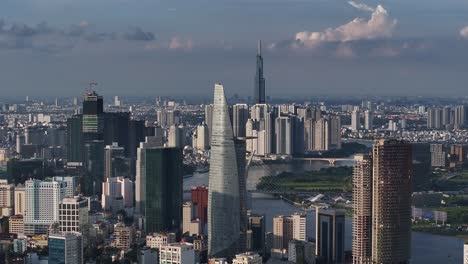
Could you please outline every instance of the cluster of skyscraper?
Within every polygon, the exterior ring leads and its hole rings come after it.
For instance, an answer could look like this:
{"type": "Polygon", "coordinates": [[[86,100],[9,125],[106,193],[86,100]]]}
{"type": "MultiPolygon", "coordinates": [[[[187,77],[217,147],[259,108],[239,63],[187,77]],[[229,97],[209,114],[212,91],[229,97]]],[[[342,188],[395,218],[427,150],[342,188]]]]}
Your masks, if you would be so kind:
{"type": "Polygon", "coordinates": [[[411,145],[403,141],[393,140],[379,140],[374,145],[372,154],[365,154],[357,155],[353,178],[353,263],[358,264],[381,263],[409,263],[410,258],[411,226],[412,153],[411,145]]]}
{"type": "Polygon", "coordinates": [[[453,107],[445,107],[441,108],[433,107],[427,109],[427,128],[436,129],[447,129],[447,130],[464,128],[468,123],[468,108],[463,105],[453,107]]]}

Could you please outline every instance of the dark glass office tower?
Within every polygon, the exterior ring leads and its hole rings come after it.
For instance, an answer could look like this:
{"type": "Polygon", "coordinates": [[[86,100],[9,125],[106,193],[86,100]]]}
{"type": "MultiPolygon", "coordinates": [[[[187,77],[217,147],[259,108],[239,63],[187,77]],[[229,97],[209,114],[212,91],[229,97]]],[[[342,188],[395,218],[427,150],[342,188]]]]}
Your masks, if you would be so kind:
{"type": "Polygon", "coordinates": [[[82,193],[86,196],[91,196],[96,195],[100,196],[102,193],[102,184],[104,177],[104,142],[101,140],[96,140],[92,141],[88,141],[84,143],[84,149],[83,162],[85,174],[82,180],[81,187],[82,193]]]}
{"type": "Polygon", "coordinates": [[[257,104],[261,104],[265,103],[265,80],[263,72],[263,58],[261,54],[261,41],[259,41],[258,46],[258,50],[256,58],[257,59],[256,66],[255,84],[254,87],[255,91],[254,92],[254,103],[257,104]]]}
{"type": "Polygon", "coordinates": [[[332,209],[324,209],[316,208],[316,255],[318,258],[319,263],[344,263],[345,229],[345,216],[344,212],[332,209]]]}
{"type": "Polygon", "coordinates": [[[82,124],[83,126],[82,115],[73,115],[72,117],[67,119],[67,162],[82,162],[83,149],[82,124]]]}
{"type": "Polygon", "coordinates": [[[103,140],[103,136],[104,126],[103,117],[104,113],[103,108],[103,98],[94,91],[85,94],[83,104],[83,122],[82,126],[83,136],[84,141],[103,140]]]}
{"type": "Polygon", "coordinates": [[[128,112],[113,112],[111,113],[104,113],[104,131],[103,129],[104,136],[103,140],[104,140],[105,145],[110,145],[115,142],[117,142],[119,146],[123,147],[124,149],[125,156],[128,156],[130,153],[130,137],[129,133],[130,113],[128,112]]]}
{"type": "Polygon", "coordinates": [[[140,212],[144,217],[144,229],[147,234],[155,232],[170,231],[176,231],[180,229],[182,214],[182,202],[183,192],[182,183],[183,179],[182,172],[182,150],[178,148],[164,148],[151,147],[139,149],[140,153],[138,163],[137,187],[136,194],[144,197],[137,197],[137,204],[139,200],[143,210],[140,212]]]}

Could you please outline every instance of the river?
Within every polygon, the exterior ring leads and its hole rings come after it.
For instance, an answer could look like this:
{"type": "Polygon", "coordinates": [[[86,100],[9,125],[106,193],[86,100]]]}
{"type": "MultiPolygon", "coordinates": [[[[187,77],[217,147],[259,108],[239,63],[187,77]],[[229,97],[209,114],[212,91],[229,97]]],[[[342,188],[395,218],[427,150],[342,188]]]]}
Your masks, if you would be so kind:
{"type": "MultiPolygon", "coordinates": [[[[463,263],[463,240],[454,237],[440,236],[426,233],[412,232],[412,255],[411,264],[448,263],[463,263]]],[[[272,164],[256,166],[252,166],[249,170],[249,175],[247,181],[247,190],[255,190],[256,185],[261,177],[279,173],[283,171],[294,172],[298,172],[314,170],[318,170],[329,166],[328,162],[316,161],[311,162],[297,162],[285,164],[272,164]]],[[[266,228],[267,232],[272,232],[272,218],[276,215],[288,215],[301,210],[284,201],[279,199],[274,199],[266,195],[254,194],[252,201],[252,211],[257,214],[265,215],[266,219],[266,228]]],[[[184,179],[184,189],[189,190],[191,186],[208,185],[208,173],[195,173],[193,177],[184,179]]],[[[307,237],[315,238],[315,216],[313,211],[309,211],[307,217],[307,237]]],[[[352,231],[351,218],[347,218],[346,223],[346,250],[351,250],[352,236],[352,231]]],[[[351,166],[353,162],[345,161],[340,161],[335,166],[341,166],[346,165],[351,166]]]]}

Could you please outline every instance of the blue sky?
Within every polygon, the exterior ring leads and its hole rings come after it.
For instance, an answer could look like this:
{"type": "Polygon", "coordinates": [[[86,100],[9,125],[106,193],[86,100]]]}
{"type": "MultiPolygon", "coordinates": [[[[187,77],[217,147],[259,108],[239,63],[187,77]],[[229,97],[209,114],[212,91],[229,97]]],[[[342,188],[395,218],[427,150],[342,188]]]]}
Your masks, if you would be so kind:
{"type": "Polygon", "coordinates": [[[222,81],[230,94],[250,95],[253,90],[256,44],[258,38],[265,42],[264,54],[267,94],[272,96],[357,95],[409,95],[466,96],[468,79],[468,29],[462,30],[468,23],[468,1],[456,0],[435,1],[431,0],[354,1],[328,0],[186,0],[165,1],[147,0],[2,0],[0,4],[0,62],[1,81],[0,96],[49,95],[65,96],[81,94],[85,83],[91,80],[99,81],[99,91],[106,95],[139,95],[146,96],[169,95],[210,95],[214,82],[222,81]]]}

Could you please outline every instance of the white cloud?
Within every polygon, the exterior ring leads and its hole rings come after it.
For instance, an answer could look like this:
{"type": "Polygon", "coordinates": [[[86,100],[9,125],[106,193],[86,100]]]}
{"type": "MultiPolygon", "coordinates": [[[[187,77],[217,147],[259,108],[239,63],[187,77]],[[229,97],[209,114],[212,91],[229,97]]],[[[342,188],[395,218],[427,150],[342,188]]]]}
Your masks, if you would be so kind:
{"type": "Polygon", "coordinates": [[[461,37],[468,40],[468,26],[466,26],[462,28],[459,33],[461,37]]]}
{"type": "Polygon", "coordinates": [[[316,32],[305,31],[296,33],[293,40],[283,41],[276,43],[271,46],[273,48],[285,46],[295,48],[314,48],[326,43],[347,42],[361,40],[373,40],[390,38],[393,34],[397,24],[397,20],[390,17],[389,13],[385,10],[383,6],[379,5],[372,13],[371,18],[367,20],[362,18],[357,18],[347,23],[335,28],[328,28],[322,31],[316,32]]]}
{"type": "Polygon", "coordinates": [[[372,12],[374,12],[374,8],[371,7],[363,3],[359,3],[354,1],[348,1],[349,4],[354,7],[360,10],[372,12]]]}
{"type": "Polygon", "coordinates": [[[185,40],[185,41],[181,39],[178,37],[173,37],[170,41],[168,47],[169,49],[174,50],[192,50],[193,46],[193,43],[191,39],[185,40]]]}

